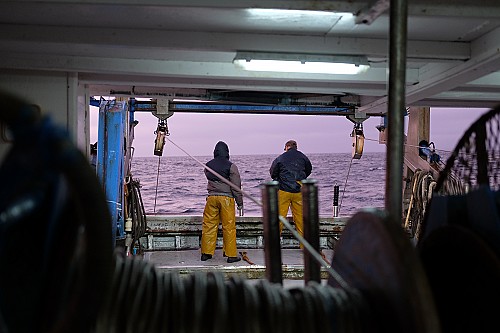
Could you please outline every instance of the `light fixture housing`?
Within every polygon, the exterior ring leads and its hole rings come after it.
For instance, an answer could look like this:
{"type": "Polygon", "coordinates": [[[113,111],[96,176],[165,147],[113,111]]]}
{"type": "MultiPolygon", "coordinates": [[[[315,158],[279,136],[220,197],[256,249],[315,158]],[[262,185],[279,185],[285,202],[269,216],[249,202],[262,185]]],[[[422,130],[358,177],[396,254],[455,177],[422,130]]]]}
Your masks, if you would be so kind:
{"type": "Polygon", "coordinates": [[[323,55],[303,54],[281,53],[247,52],[238,52],[232,62],[237,66],[245,70],[256,71],[285,72],[328,74],[350,74],[352,75],[361,73],[367,70],[370,66],[365,56],[351,55],[323,55]]]}

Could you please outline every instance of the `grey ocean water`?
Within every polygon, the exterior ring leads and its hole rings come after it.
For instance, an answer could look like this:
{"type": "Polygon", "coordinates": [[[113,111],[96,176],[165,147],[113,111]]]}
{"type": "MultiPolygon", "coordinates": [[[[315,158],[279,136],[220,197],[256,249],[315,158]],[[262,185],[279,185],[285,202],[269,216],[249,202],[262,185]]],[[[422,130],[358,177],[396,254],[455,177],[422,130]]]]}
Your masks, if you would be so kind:
{"type": "MultiPolygon", "coordinates": [[[[361,208],[375,207],[379,208],[384,206],[386,153],[366,153],[359,159],[352,160],[350,152],[336,154],[308,154],[314,169],[309,179],[316,179],[318,186],[319,214],[323,216],[332,216],[333,193],[334,185],[339,185],[340,191],[339,201],[343,201],[338,215],[351,215],[361,208]]],[[[206,188],[207,182],[203,172],[203,167],[190,157],[135,157],[132,162],[132,177],[141,183],[141,193],[146,213],[162,215],[202,215],[206,197],[206,188]],[[160,169],[157,186],[158,163],[160,162],[160,169]]],[[[242,179],[243,190],[260,202],[261,198],[261,185],[271,180],[269,174],[269,168],[276,155],[239,155],[231,156],[231,160],[238,166],[242,179]]],[[[244,206],[245,216],[262,216],[261,206],[244,197],[244,206]]],[[[211,160],[210,156],[197,156],[198,161],[205,163],[211,160]]]]}

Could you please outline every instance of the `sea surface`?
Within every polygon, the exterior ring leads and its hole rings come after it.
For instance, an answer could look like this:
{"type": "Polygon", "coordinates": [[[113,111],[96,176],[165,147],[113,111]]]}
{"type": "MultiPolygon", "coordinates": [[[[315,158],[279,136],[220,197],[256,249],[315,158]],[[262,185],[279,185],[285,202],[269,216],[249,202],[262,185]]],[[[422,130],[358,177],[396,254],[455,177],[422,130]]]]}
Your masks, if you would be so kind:
{"type": "MultiPolygon", "coordinates": [[[[337,154],[307,154],[313,166],[312,174],[308,178],[317,181],[318,190],[319,212],[320,216],[332,216],[334,185],[339,185],[339,216],[349,216],[363,208],[384,208],[386,153],[366,153],[359,159],[352,159],[350,153],[339,153],[337,154]]],[[[180,157],[154,157],[135,157],[132,161],[132,178],[141,182],[140,190],[146,214],[151,215],[202,215],[205,203],[207,181],[202,167],[198,162],[207,163],[212,156],[180,157]]],[[[236,164],[241,175],[243,191],[260,203],[261,199],[262,184],[271,181],[269,170],[271,163],[278,155],[237,155],[230,158],[236,164]]],[[[244,196],[244,216],[262,216],[261,206],[244,196]]]]}

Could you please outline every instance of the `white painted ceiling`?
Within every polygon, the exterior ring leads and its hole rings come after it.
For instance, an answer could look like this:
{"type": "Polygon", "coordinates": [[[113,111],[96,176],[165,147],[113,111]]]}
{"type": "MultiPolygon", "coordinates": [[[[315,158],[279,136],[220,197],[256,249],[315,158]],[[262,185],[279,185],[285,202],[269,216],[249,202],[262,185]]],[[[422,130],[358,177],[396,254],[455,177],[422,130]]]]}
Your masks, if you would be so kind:
{"type": "MultiPolygon", "coordinates": [[[[389,10],[383,13],[370,24],[356,24],[355,20],[373,4],[369,1],[355,0],[346,1],[222,0],[106,0],[82,1],[71,0],[34,1],[0,1],[0,71],[30,70],[76,72],[81,82],[89,85],[91,93],[98,95],[170,96],[264,103],[292,103],[341,101],[351,103],[369,114],[382,114],[387,110],[389,47],[389,10]],[[322,55],[366,55],[372,68],[359,75],[302,74],[270,72],[248,72],[235,67],[232,61],[237,51],[252,51],[317,54],[322,55]]],[[[408,34],[407,45],[406,102],[408,106],[493,107],[500,102],[500,0],[410,0],[408,4],[408,34]]]]}

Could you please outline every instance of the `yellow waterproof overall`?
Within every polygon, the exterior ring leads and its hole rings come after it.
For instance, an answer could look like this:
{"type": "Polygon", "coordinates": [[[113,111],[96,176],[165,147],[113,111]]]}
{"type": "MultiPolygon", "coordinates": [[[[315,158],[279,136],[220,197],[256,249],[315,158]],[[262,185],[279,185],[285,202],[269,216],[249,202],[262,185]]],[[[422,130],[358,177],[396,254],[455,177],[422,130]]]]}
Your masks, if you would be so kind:
{"type": "Polygon", "coordinates": [[[208,196],[203,215],[203,219],[201,245],[201,253],[213,255],[215,251],[219,221],[222,223],[223,241],[223,248],[227,257],[237,257],[235,213],[235,199],[225,196],[208,196]]]}
{"type": "MultiPolygon", "coordinates": [[[[293,220],[295,224],[295,228],[300,235],[303,236],[303,228],[302,193],[300,192],[296,193],[292,193],[280,190],[278,192],[278,205],[280,215],[286,218],[288,213],[289,207],[291,208],[293,220]]],[[[283,225],[280,221],[280,235],[283,228],[283,225]]],[[[301,243],[301,248],[303,248],[302,245],[301,243]]]]}

